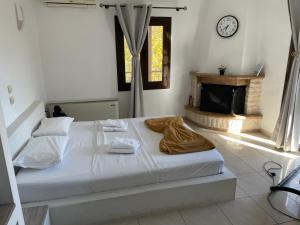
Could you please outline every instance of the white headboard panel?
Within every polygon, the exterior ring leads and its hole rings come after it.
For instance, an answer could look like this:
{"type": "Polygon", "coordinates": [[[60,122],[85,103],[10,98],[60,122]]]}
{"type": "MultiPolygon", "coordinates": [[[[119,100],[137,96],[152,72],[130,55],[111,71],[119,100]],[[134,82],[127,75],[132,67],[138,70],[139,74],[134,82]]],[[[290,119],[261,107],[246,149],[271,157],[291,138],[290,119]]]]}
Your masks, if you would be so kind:
{"type": "Polygon", "coordinates": [[[24,111],[7,129],[7,133],[8,135],[10,148],[12,153],[12,157],[14,158],[21,149],[27,142],[31,137],[32,132],[35,130],[40,123],[41,119],[45,117],[45,106],[43,102],[39,101],[35,102],[24,111]]]}

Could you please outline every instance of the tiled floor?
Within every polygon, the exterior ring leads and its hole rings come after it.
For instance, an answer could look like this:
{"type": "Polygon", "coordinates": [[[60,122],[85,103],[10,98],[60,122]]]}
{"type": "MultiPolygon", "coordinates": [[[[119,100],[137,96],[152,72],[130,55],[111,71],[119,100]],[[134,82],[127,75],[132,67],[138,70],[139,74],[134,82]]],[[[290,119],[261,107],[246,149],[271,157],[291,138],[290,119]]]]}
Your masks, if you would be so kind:
{"type": "Polygon", "coordinates": [[[267,200],[267,194],[272,181],[263,171],[262,166],[266,161],[273,160],[283,165],[283,170],[278,174],[277,179],[282,179],[296,165],[298,165],[298,156],[293,154],[279,152],[274,150],[273,143],[260,134],[249,134],[237,135],[221,133],[205,130],[196,127],[192,127],[198,132],[212,141],[223,156],[225,160],[225,166],[238,176],[238,183],[235,200],[205,207],[187,209],[161,214],[152,215],[110,223],[109,225],[267,225],[272,224],[295,225],[300,225],[300,222],[286,216],[272,209],[267,200]]]}

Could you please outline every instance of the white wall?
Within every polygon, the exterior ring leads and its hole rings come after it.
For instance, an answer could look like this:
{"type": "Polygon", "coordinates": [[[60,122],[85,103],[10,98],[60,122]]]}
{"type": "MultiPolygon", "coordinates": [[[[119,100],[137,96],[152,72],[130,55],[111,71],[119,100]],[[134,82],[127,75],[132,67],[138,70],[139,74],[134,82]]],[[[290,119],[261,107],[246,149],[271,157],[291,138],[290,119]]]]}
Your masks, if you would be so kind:
{"type": "Polygon", "coordinates": [[[0,91],[1,101],[3,108],[6,126],[10,125],[33,101],[45,98],[44,97],[43,89],[43,78],[41,66],[40,54],[37,27],[33,2],[30,0],[21,0],[17,1],[5,0],[1,0],[0,3],[0,82],[0,91]],[[20,33],[17,28],[14,2],[18,2],[23,6],[25,21],[23,30],[20,33]],[[15,98],[15,104],[10,106],[9,97],[7,90],[7,85],[12,85],[13,89],[13,95],[15,98]]]}
{"type": "MultiPolygon", "coordinates": [[[[174,1],[166,0],[162,1],[152,0],[153,5],[159,5],[188,6],[188,11],[184,12],[153,10],[153,16],[172,16],[172,24],[171,88],[166,90],[156,90],[144,91],[146,115],[184,114],[184,105],[190,92],[190,81],[189,70],[199,70],[203,72],[217,72],[217,67],[221,64],[226,64],[229,73],[242,74],[248,74],[253,72],[257,64],[262,62],[266,63],[266,80],[264,84],[264,93],[262,107],[265,116],[262,128],[271,132],[275,123],[281,100],[282,86],[278,85],[284,79],[284,73],[288,48],[286,40],[290,38],[288,21],[288,12],[285,1],[277,0],[183,0],[174,1]],[[240,21],[240,28],[236,36],[229,39],[220,38],[216,33],[216,23],[223,15],[232,14],[238,17],[240,21]],[[277,79],[277,85],[268,85],[270,79],[277,79]],[[277,108],[272,111],[268,110],[271,103],[277,108]],[[272,20],[277,21],[273,25],[272,20]],[[279,32],[277,26],[281,27],[279,32]]],[[[117,83],[113,9],[107,10],[96,8],[83,9],[81,8],[47,7],[37,0],[37,12],[41,46],[41,52],[48,100],[63,100],[119,97],[121,116],[126,117],[128,113],[128,92],[117,92],[117,83]]]]}
{"type": "Polygon", "coordinates": [[[113,27],[114,21],[112,15],[108,15],[102,10],[93,8],[89,9],[75,8],[47,7],[40,1],[36,1],[38,5],[37,13],[38,15],[41,51],[47,93],[48,100],[60,100],[102,98],[116,97],[117,90],[116,81],[117,83],[114,44],[114,31],[113,27]]]}
{"type": "Polygon", "coordinates": [[[277,0],[210,0],[205,3],[206,12],[202,14],[203,16],[198,29],[198,44],[197,50],[201,52],[200,57],[195,60],[195,68],[204,72],[217,72],[218,65],[225,64],[228,68],[226,72],[236,74],[252,74],[257,64],[261,63],[265,63],[265,73],[266,77],[263,83],[263,89],[261,105],[261,109],[264,116],[262,124],[262,129],[268,134],[272,134],[279,113],[285,77],[291,35],[290,24],[287,1],[277,0]],[[238,17],[240,21],[240,28],[237,34],[233,37],[229,39],[225,39],[221,38],[216,35],[215,26],[219,18],[227,14],[232,14],[238,17]]]}
{"type": "MultiPolygon", "coordinates": [[[[114,9],[107,10],[96,8],[83,9],[79,8],[67,8],[47,7],[38,1],[37,6],[40,36],[41,38],[42,57],[48,101],[59,100],[82,99],[116,97],[120,97],[120,106],[121,116],[126,117],[128,114],[128,92],[117,92],[117,80],[114,25],[114,9]]],[[[144,95],[146,104],[145,110],[147,115],[180,114],[184,114],[184,105],[189,94],[190,84],[189,72],[191,68],[191,63],[194,57],[193,48],[193,41],[197,28],[197,22],[193,22],[199,20],[199,10],[201,7],[201,1],[194,0],[192,1],[181,1],[176,3],[176,5],[186,5],[190,8],[188,12],[162,11],[154,10],[154,15],[173,17],[172,35],[171,78],[171,88],[167,90],[144,91],[144,95]]],[[[166,1],[167,5],[174,4],[174,1],[166,1]]],[[[155,5],[162,4],[158,1],[154,1],[155,5]]]]}
{"type": "Polygon", "coordinates": [[[227,66],[227,73],[236,74],[248,74],[253,72],[257,63],[259,34],[254,28],[259,27],[257,23],[257,16],[258,14],[256,10],[259,6],[255,0],[212,0],[203,2],[205,11],[201,12],[201,18],[198,22],[198,39],[194,41],[197,46],[196,50],[201,52],[199,58],[195,58],[195,67],[204,72],[218,72],[217,68],[222,64],[227,66]],[[219,19],[224,16],[229,14],[237,17],[240,23],[239,29],[235,36],[225,39],[216,34],[216,25],[219,19]]]}
{"type": "Polygon", "coordinates": [[[281,102],[285,79],[291,37],[290,22],[288,11],[287,1],[277,0],[265,0],[261,7],[267,10],[263,10],[261,22],[263,25],[264,29],[262,33],[263,37],[260,48],[261,50],[261,57],[266,66],[266,77],[263,85],[262,102],[261,106],[264,117],[262,127],[267,134],[271,134],[273,132],[280,110],[281,102]]]}

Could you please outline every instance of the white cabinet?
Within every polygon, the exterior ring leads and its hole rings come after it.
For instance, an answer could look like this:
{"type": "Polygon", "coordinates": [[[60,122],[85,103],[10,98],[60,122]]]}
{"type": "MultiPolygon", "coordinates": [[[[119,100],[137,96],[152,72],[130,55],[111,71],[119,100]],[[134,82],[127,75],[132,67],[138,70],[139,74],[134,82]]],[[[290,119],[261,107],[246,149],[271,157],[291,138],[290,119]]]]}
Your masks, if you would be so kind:
{"type": "Polygon", "coordinates": [[[117,99],[108,99],[106,100],[94,100],[86,101],[54,102],[48,103],[47,106],[50,115],[52,118],[53,113],[53,109],[55,105],[59,105],[62,109],[64,113],[68,116],[75,118],[75,121],[90,121],[110,119],[118,119],[119,117],[119,103],[117,99]]]}

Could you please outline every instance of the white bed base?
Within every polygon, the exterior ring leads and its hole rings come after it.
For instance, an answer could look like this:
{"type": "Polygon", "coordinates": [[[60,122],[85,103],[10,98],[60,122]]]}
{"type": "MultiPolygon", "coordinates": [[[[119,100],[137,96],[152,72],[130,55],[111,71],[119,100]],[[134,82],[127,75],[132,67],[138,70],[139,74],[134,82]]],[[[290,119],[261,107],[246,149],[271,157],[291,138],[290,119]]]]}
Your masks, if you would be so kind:
{"type": "MultiPolygon", "coordinates": [[[[23,204],[23,207],[31,207],[35,206],[48,205],[50,209],[51,225],[90,225],[94,224],[98,225],[111,220],[116,219],[169,210],[199,205],[205,205],[234,199],[235,195],[237,178],[228,169],[224,168],[224,173],[219,175],[204,177],[193,179],[162,183],[135,187],[121,190],[104,192],[86,195],[76,196],[70,198],[47,201],[23,204]]],[[[40,102],[35,102],[8,128],[9,137],[13,155],[15,155],[23,145],[27,142],[30,137],[32,132],[37,126],[45,115],[44,103],[40,102]]]]}
{"type": "Polygon", "coordinates": [[[92,194],[79,196],[63,199],[25,204],[24,207],[30,207],[44,205],[48,205],[50,209],[51,225],[84,225],[99,224],[116,219],[135,216],[174,209],[184,208],[194,206],[200,206],[234,199],[235,195],[237,178],[227,168],[223,168],[225,173],[218,175],[186,180],[142,186],[126,189],[92,194]]]}

